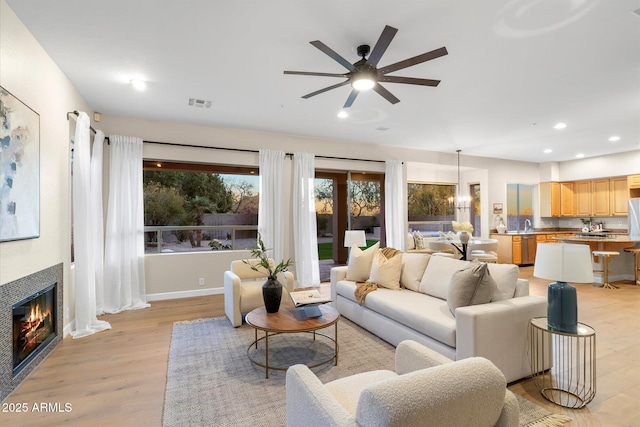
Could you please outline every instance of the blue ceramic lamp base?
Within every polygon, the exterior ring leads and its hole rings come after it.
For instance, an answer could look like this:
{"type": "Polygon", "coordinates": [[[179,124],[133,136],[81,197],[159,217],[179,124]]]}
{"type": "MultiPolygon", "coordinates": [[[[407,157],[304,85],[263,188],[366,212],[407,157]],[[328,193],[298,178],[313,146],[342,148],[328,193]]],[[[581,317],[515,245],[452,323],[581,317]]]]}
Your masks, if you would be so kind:
{"type": "Polygon", "coordinates": [[[547,322],[550,330],[568,333],[577,333],[577,300],[576,289],[565,282],[560,281],[549,284],[548,291],[548,305],[547,322]]]}

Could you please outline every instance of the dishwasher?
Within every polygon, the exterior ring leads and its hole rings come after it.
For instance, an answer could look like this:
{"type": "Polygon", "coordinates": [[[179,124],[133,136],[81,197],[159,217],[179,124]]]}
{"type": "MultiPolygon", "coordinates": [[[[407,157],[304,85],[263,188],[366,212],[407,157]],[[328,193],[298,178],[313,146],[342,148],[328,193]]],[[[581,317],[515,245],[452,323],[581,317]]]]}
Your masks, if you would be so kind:
{"type": "Polygon", "coordinates": [[[528,235],[524,234],[526,235],[522,235],[522,261],[521,265],[531,265],[535,263],[536,251],[536,244],[537,246],[536,237],[534,234],[528,235]]]}

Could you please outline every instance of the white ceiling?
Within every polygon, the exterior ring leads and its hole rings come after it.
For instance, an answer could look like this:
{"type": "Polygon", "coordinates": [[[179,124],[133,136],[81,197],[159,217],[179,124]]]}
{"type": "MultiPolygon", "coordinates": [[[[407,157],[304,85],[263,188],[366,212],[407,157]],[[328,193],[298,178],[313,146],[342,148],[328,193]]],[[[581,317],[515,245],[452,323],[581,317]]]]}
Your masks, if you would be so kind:
{"type": "Polygon", "coordinates": [[[640,0],[325,0],[220,1],[216,0],[6,0],[10,6],[96,112],[108,114],[371,143],[449,152],[461,149],[463,154],[536,162],[572,160],[579,152],[588,157],[640,149],[640,0]],[[348,85],[305,100],[300,96],[343,81],[337,78],[284,75],[283,70],[343,73],[345,68],[308,43],[318,39],[350,61],[357,62],[356,46],[364,44],[374,45],[386,24],[399,30],[378,66],[384,66],[446,45],[449,55],[392,74],[442,80],[438,88],[388,83],[384,86],[402,101],[393,106],[375,92],[360,93],[345,120],[336,117],[351,90],[348,85]],[[213,101],[210,109],[188,107],[189,97],[213,101]],[[147,80],[147,90],[138,93],[127,83],[133,78],[147,80]],[[568,123],[565,130],[554,130],[556,122],[568,123]],[[614,144],[607,140],[613,134],[622,138],[614,144]]]}

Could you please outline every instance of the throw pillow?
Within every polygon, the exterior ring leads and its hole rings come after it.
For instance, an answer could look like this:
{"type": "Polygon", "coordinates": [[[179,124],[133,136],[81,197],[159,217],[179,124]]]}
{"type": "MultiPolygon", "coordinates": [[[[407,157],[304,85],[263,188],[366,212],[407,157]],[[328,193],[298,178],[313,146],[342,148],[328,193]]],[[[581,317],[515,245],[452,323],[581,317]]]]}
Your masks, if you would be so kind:
{"type": "Polygon", "coordinates": [[[379,241],[365,250],[364,251],[357,247],[352,247],[350,253],[347,271],[346,280],[358,282],[364,282],[369,278],[373,259],[374,256],[378,251],[380,245],[379,241]]]}
{"type": "Polygon", "coordinates": [[[380,249],[373,258],[370,275],[368,282],[373,283],[386,288],[396,290],[400,290],[400,282],[403,254],[402,252],[398,252],[390,258],[388,260],[382,251],[380,249]]]}
{"type": "Polygon", "coordinates": [[[455,273],[452,278],[447,299],[447,303],[452,314],[455,316],[455,309],[459,307],[489,303],[496,289],[496,284],[491,275],[488,268],[487,263],[472,262],[470,266],[455,273]]]}
{"type": "Polygon", "coordinates": [[[491,300],[492,301],[499,301],[509,299],[514,297],[516,285],[519,274],[519,267],[513,264],[497,264],[491,263],[488,268],[492,276],[496,283],[497,288],[491,300]]]}
{"type": "Polygon", "coordinates": [[[404,253],[403,256],[402,267],[400,281],[401,285],[410,290],[418,292],[419,290],[420,283],[428,264],[430,258],[430,254],[408,253],[404,253]]]}
{"type": "Polygon", "coordinates": [[[405,241],[406,250],[411,250],[415,249],[415,241],[412,233],[410,232],[408,232],[405,241]]]}
{"type": "Polygon", "coordinates": [[[443,300],[447,300],[448,291],[452,276],[455,272],[468,266],[469,262],[441,256],[432,256],[429,261],[419,287],[419,292],[424,293],[443,300]]]}

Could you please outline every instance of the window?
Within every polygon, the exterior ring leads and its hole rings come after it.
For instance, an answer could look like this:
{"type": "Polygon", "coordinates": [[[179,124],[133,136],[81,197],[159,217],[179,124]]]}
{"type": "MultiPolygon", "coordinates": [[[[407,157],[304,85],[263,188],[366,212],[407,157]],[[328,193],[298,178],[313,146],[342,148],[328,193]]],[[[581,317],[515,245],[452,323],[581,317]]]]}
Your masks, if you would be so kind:
{"type": "Polygon", "coordinates": [[[413,183],[409,182],[407,190],[407,205],[409,226],[410,230],[414,231],[418,230],[427,235],[436,235],[441,231],[445,232],[452,231],[451,221],[455,220],[455,209],[452,202],[455,198],[456,185],[445,184],[413,183]]]}
{"type": "Polygon", "coordinates": [[[520,184],[507,184],[507,229],[514,231],[524,231],[526,221],[529,220],[529,226],[532,227],[533,221],[533,198],[534,186],[532,185],[520,184]]]}
{"type": "Polygon", "coordinates": [[[145,160],[143,176],[145,215],[145,253],[162,252],[178,252],[245,249],[255,246],[257,237],[258,197],[259,180],[257,168],[202,164],[168,162],[145,160]]]}

